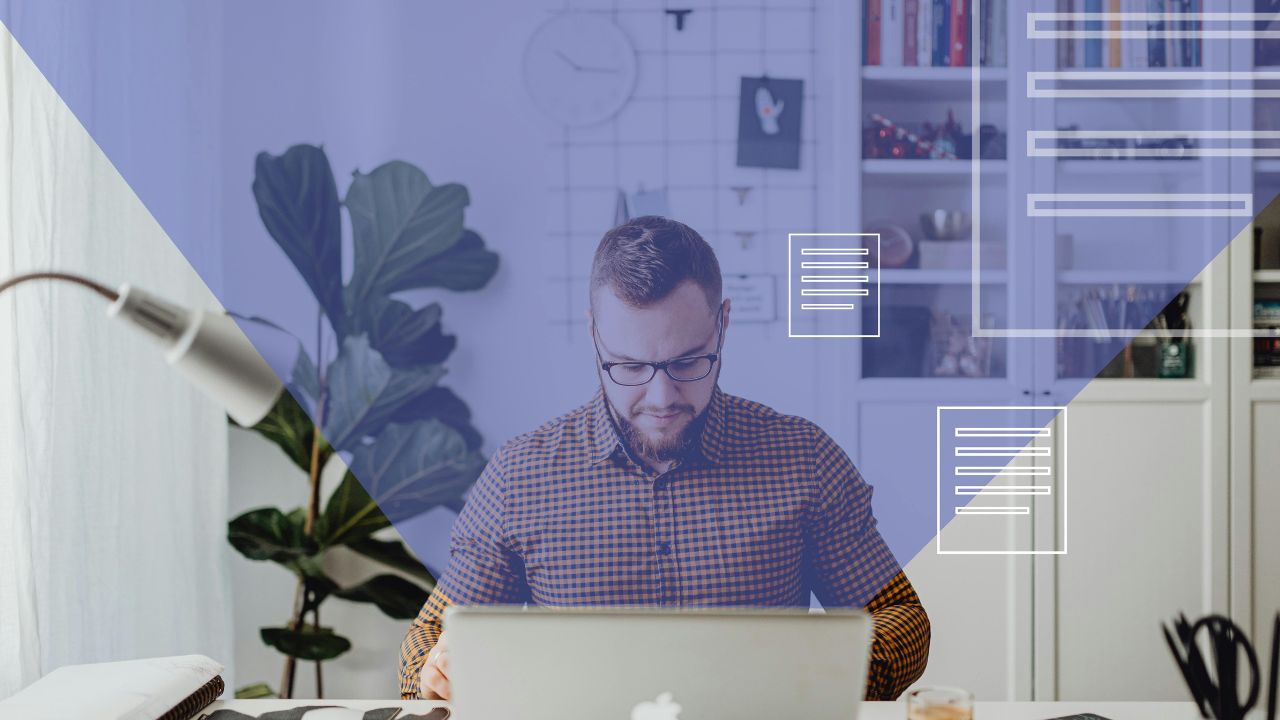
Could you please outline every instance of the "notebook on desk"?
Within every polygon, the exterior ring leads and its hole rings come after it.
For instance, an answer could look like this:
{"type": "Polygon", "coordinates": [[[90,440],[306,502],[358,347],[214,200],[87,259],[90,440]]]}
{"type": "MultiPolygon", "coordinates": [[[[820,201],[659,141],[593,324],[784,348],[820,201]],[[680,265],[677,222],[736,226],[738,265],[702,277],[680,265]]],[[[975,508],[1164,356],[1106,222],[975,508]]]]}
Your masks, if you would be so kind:
{"type": "Polygon", "coordinates": [[[107,720],[188,720],[219,697],[226,688],[220,674],[224,667],[208,657],[196,655],[65,666],[55,670],[11,697],[0,702],[0,717],[30,720],[81,720],[88,718],[107,720]]]}

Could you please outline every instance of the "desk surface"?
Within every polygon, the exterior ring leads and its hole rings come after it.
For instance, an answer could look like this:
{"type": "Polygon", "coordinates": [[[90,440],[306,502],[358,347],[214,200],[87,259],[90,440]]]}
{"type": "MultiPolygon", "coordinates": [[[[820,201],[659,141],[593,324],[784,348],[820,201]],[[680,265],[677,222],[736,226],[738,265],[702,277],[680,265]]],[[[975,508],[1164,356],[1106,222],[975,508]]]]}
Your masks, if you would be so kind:
{"type": "MultiPolygon", "coordinates": [[[[978,720],[1045,720],[1078,713],[1091,712],[1112,720],[1196,720],[1200,717],[1192,703],[1120,702],[1051,702],[1031,703],[977,702],[974,716],[978,720]]],[[[346,700],[326,700],[320,701],[296,700],[226,700],[216,702],[203,712],[219,709],[230,709],[252,715],[309,704],[329,704],[358,709],[371,709],[387,707],[403,707],[406,711],[423,714],[432,709],[447,704],[437,701],[346,700]]],[[[901,702],[869,702],[864,704],[858,720],[905,720],[905,705],[901,702]]]]}

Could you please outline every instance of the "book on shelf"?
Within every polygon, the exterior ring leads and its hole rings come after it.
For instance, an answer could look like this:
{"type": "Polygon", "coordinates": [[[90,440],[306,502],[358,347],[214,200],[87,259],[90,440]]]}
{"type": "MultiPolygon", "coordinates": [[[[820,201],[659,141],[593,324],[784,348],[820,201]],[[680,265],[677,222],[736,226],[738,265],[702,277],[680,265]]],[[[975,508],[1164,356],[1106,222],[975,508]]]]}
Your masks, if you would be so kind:
{"type": "Polygon", "coordinates": [[[1255,327],[1269,327],[1280,326],[1280,300],[1268,299],[1255,300],[1253,311],[1253,316],[1255,327]]]}
{"type": "Polygon", "coordinates": [[[1179,37],[1177,33],[1188,35],[1202,28],[1201,14],[1204,0],[1057,0],[1055,10],[1059,13],[1088,13],[1082,18],[1057,22],[1053,27],[1065,31],[1085,30],[1089,32],[1078,37],[1058,38],[1057,63],[1058,69],[1138,69],[1168,67],[1199,67],[1202,63],[1203,42],[1197,37],[1179,37]],[[1123,20],[1124,15],[1145,14],[1147,37],[1123,38],[1121,32],[1141,29],[1144,23],[1139,20],[1123,20]]]}
{"type": "Polygon", "coordinates": [[[966,67],[975,64],[994,67],[1003,66],[1007,60],[1007,0],[866,0],[863,5],[863,61],[865,65],[892,67],[924,66],[943,67],[966,67]],[[973,23],[980,23],[981,46],[972,48],[973,23]]]}

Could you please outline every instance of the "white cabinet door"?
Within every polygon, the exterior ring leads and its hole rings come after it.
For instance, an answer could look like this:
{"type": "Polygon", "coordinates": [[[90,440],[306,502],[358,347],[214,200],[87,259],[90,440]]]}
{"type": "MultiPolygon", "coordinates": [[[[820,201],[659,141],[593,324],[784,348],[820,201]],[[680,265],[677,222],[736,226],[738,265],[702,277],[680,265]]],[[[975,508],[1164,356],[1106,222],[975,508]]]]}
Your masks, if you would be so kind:
{"type": "Polygon", "coordinates": [[[1273,625],[1280,610],[1280,392],[1275,392],[1275,399],[1253,401],[1251,405],[1252,428],[1240,427],[1235,432],[1251,433],[1252,446],[1253,512],[1253,534],[1254,544],[1252,569],[1253,585],[1253,636],[1260,658],[1269,657],[1273,625]]]}
{"type": "Polygon", "coordinates": [[[1068,553],[1040,566],[1056,571],[1050,582],[1036,585],[1054,587],[1052,607],[1037,601],[1036,612],[1050,612],[1053,622],[1037,622],[1037,641],[1053,649],[1045,657],[1052,666],[1046,674],[1037,666],[1037,688],[1041,697],[1049,693],[1061,700],[1185,700],[1187,692],[1164,643],[1158,624],[1182,612],[1192,616],[1226,610],[1227,565],[1225,444],[1222,427],[1215,427],[1212,402],[1194,399],[1163,401],[1154,397],[1144,403],[1085,398],[1070,405],[1070,543],[1068,553]]]}

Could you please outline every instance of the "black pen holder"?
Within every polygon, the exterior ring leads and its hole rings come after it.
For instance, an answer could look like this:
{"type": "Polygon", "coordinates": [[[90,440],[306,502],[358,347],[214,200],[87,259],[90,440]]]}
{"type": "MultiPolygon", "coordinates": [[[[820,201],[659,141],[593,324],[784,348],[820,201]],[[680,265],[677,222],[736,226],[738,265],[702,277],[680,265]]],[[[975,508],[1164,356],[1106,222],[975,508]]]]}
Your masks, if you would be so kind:
{"type": "Polygon", "coordinates": [[[1280,677],[1280,613],[1273,625],[1269,662],[1264,676],[1254,646],[1241,628],[1228,618],[1220,615],[1210,615],[1191,623],[1182,615],[1162,628],[1170,650],[1202,717],[1217,720],[1242,720],[1266,698],[1266,714],[1258,716],[1264,720],[1276,720],[1280,677]]]}

